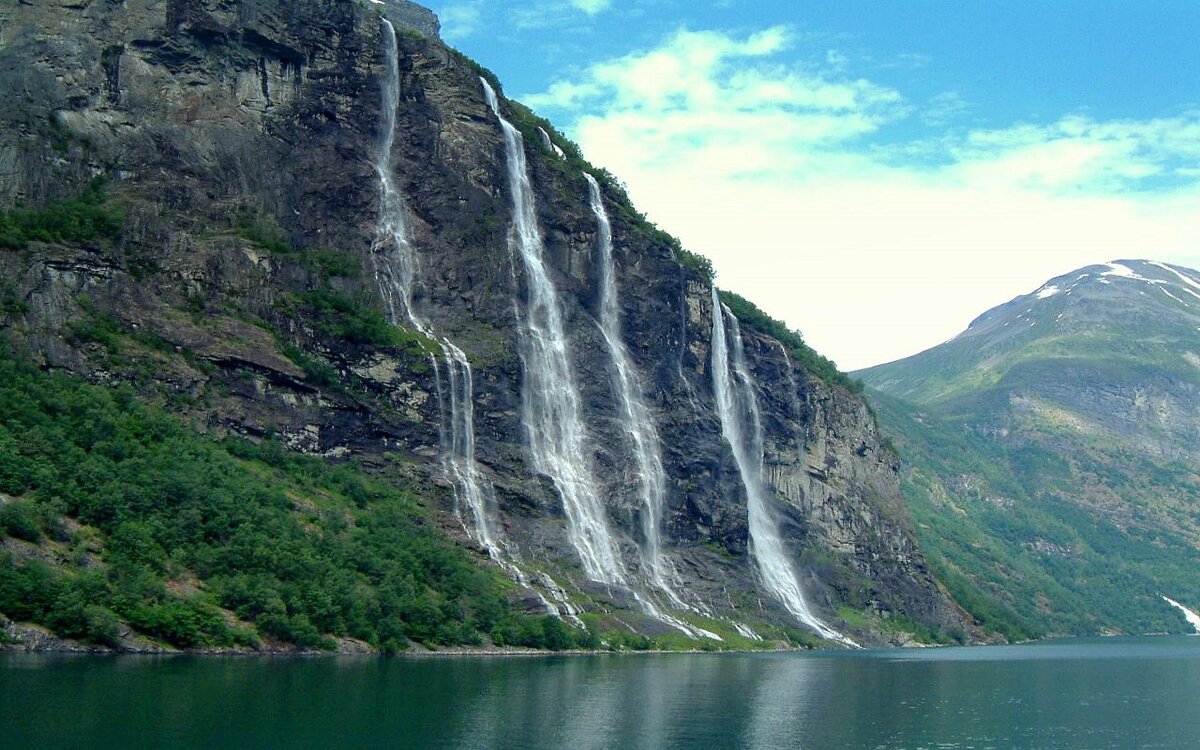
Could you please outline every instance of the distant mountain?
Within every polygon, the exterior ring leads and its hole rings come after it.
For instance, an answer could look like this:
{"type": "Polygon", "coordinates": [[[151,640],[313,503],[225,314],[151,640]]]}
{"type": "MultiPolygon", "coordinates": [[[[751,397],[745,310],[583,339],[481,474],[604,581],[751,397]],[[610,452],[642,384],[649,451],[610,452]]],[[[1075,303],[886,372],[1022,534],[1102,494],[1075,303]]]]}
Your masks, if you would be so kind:
{"type": "Polygon", "coordinates": [[[954,339],[917,355],[856,373],[873,390],[881,421],[906,461],[904,487],[935,567],[960,600],[983,621],[1003,622],[1013,636],[1051,633],[1184,631],[1187,623],[1158,596],[1163,593],[1193,607],[1200,602],[1200,272],[1147,260],[1125,260],[1078,269],[981,315],[954,339]]]}

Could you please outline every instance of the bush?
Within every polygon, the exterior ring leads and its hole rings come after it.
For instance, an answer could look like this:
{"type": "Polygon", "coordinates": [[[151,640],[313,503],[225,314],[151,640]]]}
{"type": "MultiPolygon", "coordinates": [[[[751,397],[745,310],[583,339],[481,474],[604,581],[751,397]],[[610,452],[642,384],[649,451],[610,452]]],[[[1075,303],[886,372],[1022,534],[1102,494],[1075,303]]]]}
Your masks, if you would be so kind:
{"type": "Polygon", "coordinates": [[[284,354],[304,372],[307,380],[313,385],[319,387],[332,387],[340,384],[340,379],[335,368],[323,360],[309,355],[293,345],[285,345],[283,349],[284,354]]]}
{"type": "Polygon", "coordinates": [[[305,255],[302,262],[305,267],[313,271],[325,282],[334,277],[350,278],[358,275],[361,271],[361,260],[355,255],[323,248],[305,255]]]}
{"type": "Polygon", "coordinates": [[[682,248],[676,249],[675,256],[678,263],[683,266],[700,272],[710,282],[714,279],[715,275],[711,260],[704,256],[682,248]]]}
{"type": "Polygon", "coordinates": [[[237,235],[251,242],[260,248],[274,255],[287,256],[294,254],[295,249],[285,233],[276,227],[266,224],[261,220],[247,213],[241,213],[234,231],[237,235]]]}
{"type": "Polygon", "coordinates": [[[83,612],[86,625],[86,636],[88,640],[103,645],[114,647],[120,645],[121,622],[117,615],[105,607],[96,605],[87,605],[83,612]]]}
{"type": "Polygon", "coordinates": [[[40,209],[14,207],[0,214],[0,248],[22,249],[31,241],[51,242],[88,242],[119,237],[124,223],[124,212],[105,197],[103,179],[96,178],[83,193],[74,198],[49,202],[40,209]]]}
{"type": "Polygon", "coordinates": [[[42,537],[42,531],[38,522],[38,514],[32,503],[25,501],[15,501],[0,506],[0,533],[9,536],[35,543],[39,542],[42,537]]]}
{"type": "Polygon", "coordinates": [[[383,313],[375,309],[366,298],[354,298],[326,289],[305,292],[301,297],[302,302],[312,308],[317,316],[316,326],[321,333],[354,343],[390,346],[400,342],[399,333],[387,320],[383,313]]]}

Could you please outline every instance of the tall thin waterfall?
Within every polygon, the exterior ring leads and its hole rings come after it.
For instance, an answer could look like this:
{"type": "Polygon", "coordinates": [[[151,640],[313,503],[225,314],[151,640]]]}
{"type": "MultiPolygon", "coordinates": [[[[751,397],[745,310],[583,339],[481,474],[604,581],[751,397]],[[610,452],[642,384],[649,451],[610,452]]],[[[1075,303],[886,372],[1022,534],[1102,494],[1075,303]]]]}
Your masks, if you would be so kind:
{"type": "Polygon", "coordinates": [[[643,554],[652,582],[678,606],[684,606],[667,581],[662,558],[660,526],[666,499],[666,477],[661,454],[660,438],[641,394],[641,384],[622,337],[614,268],[611,224],[604,207],[598,183],[592,175],[585,173],[589,188],[590,205],[597,219],[600,287],[599,314],[600,328],[610,355],[614,391],[619,405],[622,424],[631,441],[640,479],[643,505],[641,517],[644,545],[643,554]]]}
{"type": "Polygon", "coordinates": [[[626,574],[586,457],[587,436],[581,413],[579,394],[570,362],[558,296],[543,260],[544,247],[535,213],[535,200],[526,165],[522,135],[500,114],[497,95],[485,79],[480,79],[489,105],[499,121],[504,135],[509,181],[513,204],[513,226],[510,233],[510,247],[522,258],[527,292],[521,324],[521,354],[524,365],[523,418],[535,470],[551,478],[562,497],[569,539],[579,555],[587,577],[608,584],[626,584],[626,574]]]}
{"type": "Polygon", "coordinates": [[[751,553],[766,589],[780,601],[791,614],[822,637],[851,645],[852,641],[831,628],[814,615],[804,597],[795,571],[785,551],[776,522],[771,516],[767,501],[768,492],[763,476],[763,460],[764,454],[761,418],[753,380],[746,366],[740,329],[737,318],[723,308],[714,285],[712,292],[713,318],[711,349],[711,364],[714,388],[723,435],[731,447],[746,493],[751,553]],[[732,348],[726,333],[725,315],[732,334],[732,348]]]}
{"type": "Polygon", "coordinates": [[[455,483],[455,499],[465,503],[470,511],[476,536],[492,558],[501,561],[502,557],[501,549],[495,539],[487,509],[489,499],[475,459],[475,444],[473,390],[473,373],[465,353],[448,339],[443,339],[442,346],[447,365],[450,394],[450,437],[445,459],[447,471],[455,483]]]}
{"type": "Polygon", "coordinates": [[[383,24],[384,54],[387,71],[382,92],[380,138],[374,164],[380,184],[380,210],[371,257],[375,278],[383,296],[390,322],[397,324],[406,321],[427,334],[427,327],[412,308],[411,296],[417,261],[406,218],[403,197],[394,184],[391,168],[391,153],[395,136],[396,115],[399,99],[398,51],[394,26],[386,19],[381,19],[383,24]]]}
{"type": "MultiPolygon", "coordinates": [[[[398,53],[394,26],[386,19],[381,19],[387,68],[382,95],[381,130],[375,163],[380,185],[380,211],[371,258],[375,278],[385,302],[388,321],[394,325],[409,325],[427,336],[433,337],[432,327],[417,314],[412,305],[412,287],[417,267],[417,259],[407,220],[404,200],[392,179],[391,152],[395,137],[396,115],[399,97],[398,53]]],[[[497,544],[487,509],[489,495],[475,459],[472,370],[465,353],[444,336],[440,341],[449,383],[449,426],[448,434],[443,436],[443,465],[448,478],[454,483],[456,507],[465,504],[470,511],[473,533],[479,542],[497,562],[504,563],[501,547],[497,544]]],[[[433,365],[440,382],[440,368],[435,360],[433,365]]]]}

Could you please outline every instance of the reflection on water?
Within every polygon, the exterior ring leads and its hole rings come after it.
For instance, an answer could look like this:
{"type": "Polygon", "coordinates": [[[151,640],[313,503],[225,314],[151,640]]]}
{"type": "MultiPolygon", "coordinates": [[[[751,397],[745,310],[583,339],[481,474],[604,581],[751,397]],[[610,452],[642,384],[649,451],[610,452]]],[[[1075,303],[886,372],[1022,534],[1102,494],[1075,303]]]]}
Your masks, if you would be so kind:
{"type": "Polygon", "coordinates": [[[822,722],[823,716],[813,715],[814,709],[821,710],[826,702],[828,676],[834,663],[827,660],[802,660],[775,658],[751,665],[757,674],[749,676],[749,681],[756,685],[741,746],[757,748],[793,748],[816,747],[808,742],[813,732],[811,725],[822,722]]]}
{"type": "Polygon", "coordinates": [[[0,748],[370,748],[471,750],[577,748],[584,750],[766,748],[976,748],[1090,750],[1141,748],[1194,749],[1200,736],[1200,637],[1061,642],[1017,647],[803,654],[671,655],[506,658],[206,658],[0,656],[0,748]]]}

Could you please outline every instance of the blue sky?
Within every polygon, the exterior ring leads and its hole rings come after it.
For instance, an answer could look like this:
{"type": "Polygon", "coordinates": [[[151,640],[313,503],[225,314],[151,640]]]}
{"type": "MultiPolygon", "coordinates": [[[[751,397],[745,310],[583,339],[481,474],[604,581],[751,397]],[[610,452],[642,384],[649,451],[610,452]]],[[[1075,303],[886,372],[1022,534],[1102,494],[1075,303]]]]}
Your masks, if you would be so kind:
{"type": "Polygon", "coordinates": [[[1200,267],[1200,1],[1070,2],[719,2],[704,4],[643,0],[452,0],[431,5],[442,19],[445,39],[500,75],[507,94],[532,106],[580,144],[588,158],[625,181],[638,207],[688,246],[713,258],[720,286],[741,292],[804,333],[809,342],[847,369],[895,359],[935,344],[961,331],[975,315],[1074,267],[1124,257],[1146,257],[1200,267]]]}

